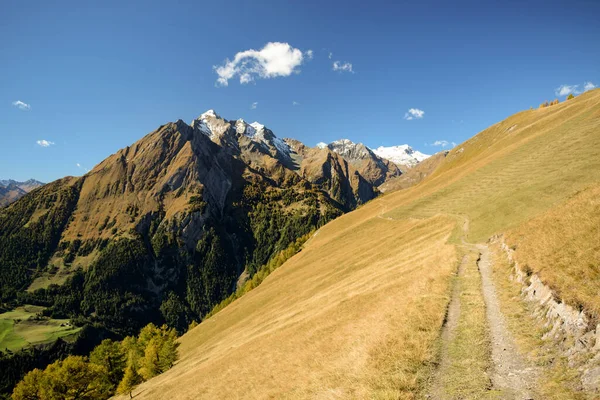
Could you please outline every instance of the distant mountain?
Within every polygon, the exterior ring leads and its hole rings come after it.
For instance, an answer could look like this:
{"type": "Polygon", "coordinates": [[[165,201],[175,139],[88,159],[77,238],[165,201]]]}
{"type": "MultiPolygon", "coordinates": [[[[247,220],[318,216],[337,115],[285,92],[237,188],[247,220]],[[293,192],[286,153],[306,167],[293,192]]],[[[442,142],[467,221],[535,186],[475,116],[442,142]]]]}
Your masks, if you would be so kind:
{"type": "Polygon", "coordinates": [[[22,197],[26,194],[35,189],[45,184],[33,179],[28,180],[24,182],[20,182],[10,179],[7,180],[0,180],[0,207],[8,205],[22,197]]]}
{"type": "Polygon", "coordinates": [[[120,334],[130,334],[149,322],[166,323],[183,331],[192,320],[198,320],[234,290],[240,278],[251,276],[270,259],[299,238],[334,218],[376,197],[379,193],[376,187],[390,177],[401,173],[396,165],[380,158],[363,145],[347,142],[322,149],[307,147],[295,140],[279,138],[262,123],[225,119],[210,109],[188,124],[181,120],[163,125],[133,144],[108,157],[82,177],[67,177],[46,185],[0,211],[0,300],[4,302],[19,298],[25,301],[47,304],[51,315],[76,317],[80,323],[90,323],[120,334]]]}
{"type": "Polygon", "coordinates": [[[362,143],[355,143],[347,139],[342,139],[329,144],[321,143],[317,144],[316,148],[322,150],[327,149],[334,152],[350,163],[358,172],[362,176],[372,185],[377,187],[389,179],[402,174],[400,168],[392,162],[379,156],[362,143]]]}
{"type": "Polygon", "coordinates": [[[399,165],[406,166],[411,168],[431,156],[415,150],[408,145],[397,146],[385,147],[381,146],[372,150],[375,154],[382,158],[387,159],[399,165]]]}

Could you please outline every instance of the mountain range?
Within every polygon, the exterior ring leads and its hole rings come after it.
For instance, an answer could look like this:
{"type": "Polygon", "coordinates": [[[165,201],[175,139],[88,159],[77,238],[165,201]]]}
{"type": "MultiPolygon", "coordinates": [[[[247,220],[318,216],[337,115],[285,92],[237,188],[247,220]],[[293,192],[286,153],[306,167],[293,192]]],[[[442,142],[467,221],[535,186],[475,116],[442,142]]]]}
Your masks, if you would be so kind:
{"type": "Polygon", "coordinates": [[[553,398],[560,375],[560,398],[576,398],[581,390],[597,393],[600,386],[597,340],[597,213],[600,92],[594,91],[552,106],[524,111],[494,125],[456,147],[427,158],[405,146],[377,150],[344,139],[311,148],[294,139],[280,139],[263,124],[224,119],[211,109],[188,124],[180,120],[163,125],[133,144],[111,155],[82,177],[66,177],[40,187],[0,211],[0,290],[4,335],[14,350],[16,333],[26,334],[16,315],[26,315],[33,329],[68,319],[77,331],[70,342],[58,340],[51,346],[0,357],[3,370],[16,371],[0,380],[0,391],[7,394],[24,373],[68,354],[85,354],[103,339],[134,335],[147,323],[165,324],[181,333],[180,361],[163,374],[144,383],[135,394],[145,398],[321,397],[336,392],[340,398],[442,398],[439,393],[473,393],[473,398],[484,398],[492,390],[501,394],[519,393],[519,398],[553,398]],[[415,163],[399,164],[395,155],[414,157],[415,163]],[[240,377],[252,383],[253,392],[238,384],[240,377]],[[474,379],[464,380],[465,368],[474,369],[474,379]],[[521,304],[520,293],[527,296],[528,305],[521,304]],[[524,342],[524,350],[510,344],[524,342]]]}
{"type": "Polygon", "coordinates": [[[24,195],[37,188],[45,184],[39,181],[32,179],[22,182],[20,182],[10,179],[7,180],[0,180],[0,207],[5,206],[15,201],[24,196],[24,195]]]}
{"type": "MultiPolygon", "coordinates": [[[[133,144],[111,155],[82,177],[66,177],[45,185],[0,211],[0,284],[3,301],[20,300],[48,306],[48,315],[77,317],[84,323],[94,323],[120,335],[134,332],[146,323],[166,321],[182,331],[191,320],[199,319],[233,291],[239,284],[298,238],[379,195],[378,187],[390,179],[401,176],[403,167],[379,156],[363,144],[342,140],[323,147],[308,147],[296,140],[279,138],[263,124],[224,119],[210,109],[188,124],[180,120],[163,125],[133,144]],[[66,304],[60,299],[72,295],[74,299],[66,304]],[[170,307],[179,310],[172,321],[170,307]]],[[[29,181],[24,189],[38,183],[29,181]]]]}

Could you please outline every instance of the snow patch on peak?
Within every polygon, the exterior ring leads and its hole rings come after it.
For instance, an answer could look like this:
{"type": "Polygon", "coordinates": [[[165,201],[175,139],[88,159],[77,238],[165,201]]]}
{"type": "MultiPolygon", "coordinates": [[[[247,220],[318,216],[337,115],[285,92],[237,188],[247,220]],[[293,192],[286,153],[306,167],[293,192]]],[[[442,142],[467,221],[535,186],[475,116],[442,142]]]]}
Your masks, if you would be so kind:
{"type": "Polygon", "coordinates": [[[355,143],[348,139],[341,139],[336,141],[335,141],[330,144],[332,145],[354,145],[355,143]]]}
{"type": "Polygon", "coordinates": [[[290,152],[290,146],[283,140],[279,138],[274,136],[273,139],[273,143],[278,150],[278,151],[287,156],[289,156],[290,152]]]}
{"type": "Polygon", "coordinates": [[[389,160],[395,163],[412,167],[431,156],[415,150],[408,145],[399,145],[397,146],[393,146],[387,147],[381,146],[376,149],[371,150],[378,156],[389,160]]]}
{"type": "Polygon", "coordinates": [[[208,136],[212,139],[215,134],[214,129],[216,125],[218,125],[218,121],[213,121],[216,119],[222,119],[212,108],[202,114],[196,119],[192,122],[191,126],[194,128],[198,128],[201,132],[208,136]]]}
{"type": "Polygon", "coordinates": [[[316,144],[316,147],[322,149],[326,148],[327,147],[329,146],[327,144],[323,142],[320,142],[316,144]]]}
{"type": "Polygon", "coordinates": [[[259,131],[264,130],[265,126],[261,124],[260,123],[256,121],[250,124],[249,125],[255,129],[257,131],[259,131]]]}
{"type": "Polygon", "coordinates": [[[221,117],[212,109],[210,109],[208,110],[202,114],[201,113],[200,119],[204,119],[208,117],[219,118],[221,117]]]}

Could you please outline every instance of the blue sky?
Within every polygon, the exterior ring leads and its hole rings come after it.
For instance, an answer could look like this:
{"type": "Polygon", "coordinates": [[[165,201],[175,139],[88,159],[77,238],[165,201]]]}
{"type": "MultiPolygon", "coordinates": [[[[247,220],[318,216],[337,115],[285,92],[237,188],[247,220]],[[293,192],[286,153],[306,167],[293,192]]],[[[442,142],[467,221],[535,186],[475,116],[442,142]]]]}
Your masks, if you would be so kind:
{"type": "Polygon", "coordinates": [[[214,109],[224,118],[263,122],[280,137],[293,137],[311,145],[347,137],[372,147],[407,143],[428,154],[440,150],[435,141],[460,142],[513,113],[556,97],[555,92],[561,85],[580,86],[563,88],[562,92],[583,90],[585,83],[600,84],[600,3],[596,1],[399,2],[383,1],[310,1],[112,2],[27,2],[7,0],[0,4],[0,178],[53,180],[66,175],[79,175],[112,153],[132,143],[164,123],[181,119],[189,122],[207,109],[214,109]],[[214,67],[228,67],[234,74],[224,87],[214,67]],[[269,52],[261,51],[270,43],[280,43],[269,52]],[[228,64],[240,52],[239,63],[228,64]],[[240,84],[241,75],[251,82],[240,84]],[[413,119],[405,118],[413,108],[413,119]]]}

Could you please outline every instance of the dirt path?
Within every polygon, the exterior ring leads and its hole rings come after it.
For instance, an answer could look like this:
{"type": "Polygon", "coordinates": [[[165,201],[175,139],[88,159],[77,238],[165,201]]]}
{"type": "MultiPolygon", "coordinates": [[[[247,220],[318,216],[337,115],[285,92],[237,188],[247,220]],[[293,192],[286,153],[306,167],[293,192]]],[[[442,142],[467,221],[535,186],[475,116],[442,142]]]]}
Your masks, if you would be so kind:
{"type": "Polygon", "coordinates": [[[505,320],[500,308],[492,276],[490,252],[486,245],[480,244],[476,246],[480,253],[480,257],[478,261],[478,266],[481,274],[483,293],[486,306],[486,312],[491,338],[493,368],[491,378],[494,389],[501,391],[503,399],[513,399],[518,400],[533,399],[533,389],[535,385],[536,370],[530,367],[517,351],[513,338],[506,326],[505,320]]]}
{"type": "MultiPolygon", "coordinates": [[[[462,243],[471,256],[465,255],[461,262],[453,285],[451,299],[448,306],[447,316],[441,334],[441,351],[440,362],[426,398],[439,400],[461,398],[456,391],[456,386],[452,388],[453,394],[448,393],[446,386],[447,379],[446,374],[453,369],[453,365],[468,362],[468,355],[451,354],[449,350],[456,335],[456,329],[461,320],[461,281],[470,258],[472,263],[474,255],[478,255],[477,262],[477,269],[480,276],[480,294],[483,298],[479,310],[485,309],[485,319],[484,323],[487,327],[491,349],[491,366],[480,371],[488,377],[488,385],[491,380],[491,386],[485,389],[494,398],[516,400],[523,400],[534,399],[533,394],[536,382],[537,371],[529,365],[518,352],[512,336],[507,327],[499,302],[492,276],[492,265],[488,245],[467,243],[466,239],[469,228],[469,220],[462,216],[458,216],[464,219],[462,243]]],[[[465,388],[469,387],[469,376],[465,376],[462,384],[465,388]]]]}
{"type": "MultiPolygon", "coordinates": [[[[453,285],[450,303],[449,302],[447,313],[442,330],[441,336],[442,342],[440,362],[438,366],[430,392],[428,398],[437,399],[444,399],[444,376],[447,372],[451,363],[451,358],[449,355],[449,350],[450,344],[454,338],[455,332],[459,322],[461,312],[460,299],[460,279],[454,279],[453,285]]],[[[462,260],[457,272],[457,278],[460,278],[464,273],[465,265],[468,261],[468,256],[465,255],[462,260]]]]}

